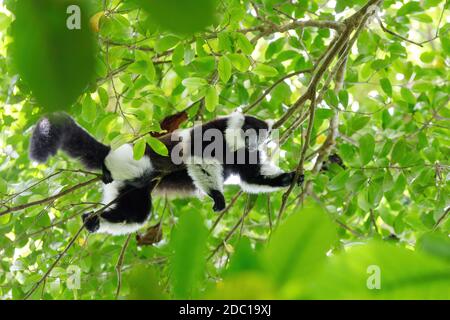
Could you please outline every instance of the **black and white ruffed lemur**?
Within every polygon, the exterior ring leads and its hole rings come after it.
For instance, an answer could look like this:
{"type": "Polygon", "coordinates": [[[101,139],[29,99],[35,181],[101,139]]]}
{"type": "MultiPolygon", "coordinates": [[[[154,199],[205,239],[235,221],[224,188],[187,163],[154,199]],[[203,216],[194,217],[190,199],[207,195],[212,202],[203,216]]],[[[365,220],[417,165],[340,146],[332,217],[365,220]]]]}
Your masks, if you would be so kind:
{"type": "MultiPolygon", "coordinates": [[[[84,213],[83,220],[86,228],[91,232],[107,233],[117,235],[135,232],[143,226],[150,215],[152,207],[151,195],[174,196],[190,196],[205,194],[212,198],[214,202],[213,210],[220,211],[224,209],[226,204],[223,192],[224,181],[232,175],[239,176],[241,188],[246,192],[253,193],[273,192],[291,184],[295,176],[295,172],[284,172],[268,160],[261,146],[268,139],[271,129],[271,121],[264,121],[254,117],[235,112],[228,116],[219,118],[200,125],[166,134],[158,139],[166,145],[170,156],[163,156],[155,152],[151,147],[147,146],[143,157],[139,160],[133,160],[133,145],[126,144],[114,150],[98,141],[82,128],[66,113],[54,113],[40,119],[33,130],[30,146],[30,159],[43,163],[60,149],[71,157],[79,159],[87,169],[103,171],[103,198],[101,203],[107,206],[101,214],[84,213]],[[207,137],[209,128],[219,134],[225,143],[208,156],[204,152],[216,138],[207,137]],[[177,161],[176,153],[183,161],[177,161]]],[[[299,183],[304,181],[301,175],[299,183]]]]}

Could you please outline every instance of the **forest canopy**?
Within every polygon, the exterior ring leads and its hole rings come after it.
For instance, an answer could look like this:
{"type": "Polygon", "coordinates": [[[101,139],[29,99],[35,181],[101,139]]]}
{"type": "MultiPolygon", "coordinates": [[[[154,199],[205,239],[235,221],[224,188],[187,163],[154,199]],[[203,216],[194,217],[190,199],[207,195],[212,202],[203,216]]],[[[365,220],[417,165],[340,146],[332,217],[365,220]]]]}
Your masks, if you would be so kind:
{"type": "Polygon", "coordinates": [[[101,0],[77,1],[55,0],[4,0],[0,6],[0,293],[1,299],[193,299],[197,298],[246,299],[337,299],[341,298],[450,299],[450,273],[449,164],[450,144],[450,21],[448,0],[399,1],[395,0],[189,0],[101,0]],[[169,199],[153,197],[153,213],[143,231],[125,237],[90,234],[83,229],[81,214],[102,208],[100,173],[87,170],[61,152],[43,165],[29,160],[28,149],[32,127],[43,114],[64,110],[99,140],[115,148],[132,141],[135,159],[143,156],[146,144],[160,154],[167,152],[156,137],[160,134],[238,111],[264,119],[274,119],[279,135],[279,150],[273,151],[282,168],[306,175],[304,183],[272,194],[248,195],[233,185],[226,186],[227,207],[220,213],[213,212],[210,198],[169,199]]]}

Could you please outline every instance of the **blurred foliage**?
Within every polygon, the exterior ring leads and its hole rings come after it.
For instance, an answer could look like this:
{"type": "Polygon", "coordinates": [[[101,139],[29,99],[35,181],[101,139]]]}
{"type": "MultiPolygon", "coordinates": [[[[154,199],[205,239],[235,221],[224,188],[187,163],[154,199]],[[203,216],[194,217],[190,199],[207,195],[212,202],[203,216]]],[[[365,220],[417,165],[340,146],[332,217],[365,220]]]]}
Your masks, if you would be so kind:
{"type": "MultiPolygon", "coordinates": [[[[79,22],[69,18],[67,12],[73,2],[56,0],[39,2],[31,0],[24,0],[17,3],[14,10],[16,19],[11,27],[14,40],[11,46],[10,56],[14,61],[18,71],[23,79],[29,86],[40,105],[50,110],[65,109],[71,106],[84,91],[94,75],[95,57],[95,45],[93,33],[89,27],[89,18],[85,15],[79,15],[79,22]],[[79,27],[79,30],[65,27],[66,23],[72,27],[79,27]]],[[[84,1],[77,5],[83,12],[87,12],[87,5],[84,1]]]]}
{"type": "MultiPolygon", "coordinates": [[[[294,188],[287,200],[286,211],[279,222],[282,192],[249,197],[239,193],[237,186],[226,186],[227,203],[235,202],[218,222],[210,199],[153,199],[154,212],[148,226],[161,225],[162,242],[142,247],[133,237],[124,248],[126,237],[88,235],[84,230],[30,297],[36,299],[115,299],[121,274],[120,298],[136,299],[171,298],[413,298],[449,298],[450,273],[449,214],[450,24],[448,2],[441,0],[408,1],[384,0],[378,15],[391,34],[384,32],[375,18],[362,30],[349,55],[343,87],[338,91],[328,90],[317,107],[305,164],[306,178],[312,182],[311,194],[301,203],[301,187],[294,188]],[[335,109],[340,109],[337,141],[332,151],[342,158],[344,167],[331,163],[315,175],[312,170],[317,152],[326,139],[335,109]],[[380,289],[367,289],[371,265],[380,269],[380,289]],[[74,289],[69,268],[80,270],[80,287],[74,289]]],[[[57,199],[6,214],[1,211],[43,199],[90,179],[90,174],[75,170],[81,167],[61,153],[43,166],[30,162],[27,152],[32,126],[44,112],[63,108],[98,139],[115,147],[135,140],[135,157],[139,158],[146,142],[161,154],[166,152],[148,132],[161,132],[160,123],[168,116],[185,110],[189,118],[182,126],[192,126],[195,120],[208,120],[258,102],[248,113],[263,118],[280,119],[305,91],[312,75],[298,72],[313,67],[329,45],[336,31],[325,27],[287,27],[294,21],[344,21],[369,0],[305,1],[254,0],[188,1],[92,0],[81,3],[81,30],[66,30],[67,1],[39,0],[39,10],[33,0],[5,0],[0,8],[0,214],[0,298],[22,299],[39,281],[81,226],[80,215],[99,206],[100,184],[91,184],[57,199]],[[275,84],[268,95],[262,95],[275,84]]],[[[296,169],[307,125],[306,120],[286,140],[279,155],[282,169],[296,169]]],[[[282,134],[288,131],[297,113],[280,128],[282,134]]]]}

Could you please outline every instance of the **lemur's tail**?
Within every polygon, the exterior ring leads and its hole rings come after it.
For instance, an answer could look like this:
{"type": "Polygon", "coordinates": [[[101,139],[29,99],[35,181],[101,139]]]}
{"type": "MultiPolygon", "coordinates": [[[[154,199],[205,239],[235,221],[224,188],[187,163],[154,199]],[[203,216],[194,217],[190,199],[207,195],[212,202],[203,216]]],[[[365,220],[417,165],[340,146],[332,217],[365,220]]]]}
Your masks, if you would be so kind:
{"type": "Polygon", "coordinates": [[[64,113],[53,113],[40,119],[36,125],[32,134],[29,152],[30,158],[39,162],[45,162],[49,156],[54,156],[59,148],[71,157],[78,158],[87,169],[101,169],[105,159],[111,148],[99,142],[82,128],[68,115],[64,113]]]}

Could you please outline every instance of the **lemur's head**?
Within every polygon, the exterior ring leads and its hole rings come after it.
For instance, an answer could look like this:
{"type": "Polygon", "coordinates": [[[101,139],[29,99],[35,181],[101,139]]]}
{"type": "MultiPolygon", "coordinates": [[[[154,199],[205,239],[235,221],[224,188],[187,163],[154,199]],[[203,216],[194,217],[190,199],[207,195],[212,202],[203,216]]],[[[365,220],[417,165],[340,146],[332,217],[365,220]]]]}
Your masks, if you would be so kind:
{"type": "Polygon", "coordinates": [[[246,115],[236,112],[229,116],[226,132],[226,140],[228,145],[235,150],[245,147],[252,151],[256,150],[265,142],[269,139],[274,121],[270,120],[265,121],[252,116],[246,115]]]}

